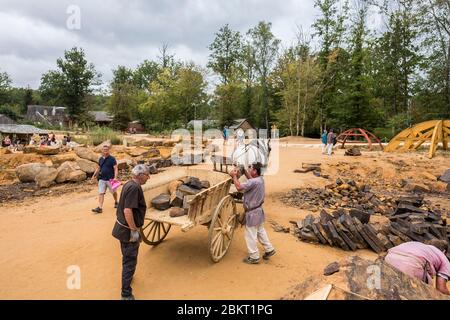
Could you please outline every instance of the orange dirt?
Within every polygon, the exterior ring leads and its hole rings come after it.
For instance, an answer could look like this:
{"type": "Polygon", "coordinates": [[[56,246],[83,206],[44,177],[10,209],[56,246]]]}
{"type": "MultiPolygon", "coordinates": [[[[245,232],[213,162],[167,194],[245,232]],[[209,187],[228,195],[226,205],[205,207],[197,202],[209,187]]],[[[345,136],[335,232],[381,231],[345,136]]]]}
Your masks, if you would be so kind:
{"type": "MultiPolygon", "coordinates": [[[[119,243],[110,235],[115,219],[112,197],[107,195],[103,214],[94,215],[89,211],[97,205],[96,186],[91,184],[84,193],[72,193],[57,197],[48,196],[36,199],[28,199],[21,203],[8,203],[0,209],[0,252],[0,299],[119,299],[120,293],[121,257],[119,243]],[[66,285],[68,279],[67,268],[73,265],[79,266],[81,271],[81,290],[69,290],[66,285]]],[[[263,261],[258,265],[246,265],[241,262],[246,253],[243,228],[238,228],[227,255],[217,265],[211,262],[208,255],[208,233],[206,227],[198,226],[184,234],[177,226],[172,228],[165,241],[156,248],[141,244],[137,269],[133,284],[134,292],[138,299],[277,299],[285,295],[292,286],[321,270],[330,263],[353,254],[333,247],[303,243],[290,234],[274,232],[268,222],[265,229],[278,252],[270,261],[263,261]]],[[[395,177],[395,168],[388,165],[390,160],[406,162],[417,171],[409,174],[418,179],[420,171],[442,172],[449,167],[449,156],[439,155],[429,161],[417,154],[385,154],[377,152],[364,152],[362,157],[345,157],[342,150],[337,150],[333,157],[324,156],[318,147],[296,147],[280,149],[280,170],[275,176],[265,176],[267,197],[264,206],[268,220],[273,220],[284,226],[290,227],[289,221],[304,218],[308,212],[284,205],[279,199],[279,195],[295,187],[322,187],[330,181],[316,177],[311,173],[302,174],[294,173],[294,169],[300,168],[302,162],[322,162],[324,167],[335,179],[334,165],[343,162],[357,165],[357,172],[365,173],[364,169],[359,168],[361,163],[379,171],[387,178],[395,177]]],[[[355,254],[372,259],[377,256],[372,251],[360,250],[355,254]]],[[[438,197],[433,200],[449,208],[450,204],[448,198],[438,197]]]]}

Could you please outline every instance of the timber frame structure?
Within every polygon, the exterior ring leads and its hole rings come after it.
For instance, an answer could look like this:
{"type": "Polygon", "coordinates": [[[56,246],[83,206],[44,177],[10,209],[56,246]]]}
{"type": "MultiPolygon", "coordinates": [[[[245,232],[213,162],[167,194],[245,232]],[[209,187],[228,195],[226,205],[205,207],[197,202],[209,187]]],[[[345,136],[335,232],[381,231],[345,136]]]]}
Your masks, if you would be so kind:
{"type": "Polygon", "coordinates": [[[420,146],[426,142],[430,142],[428,157],[431,158],[435,155],[438,145],[441,141],[444,150],[448,150],[448,146],[450,141],[450,120],[432,120],[420,123],[410,128],[406,129],[401,132],[391,140],[385,150],[387,152],[391,152],[395,151],[404,152],[413,150],[417,150],[420,146]]]}
{"type": "MultiPolygon", "coordinates": [[[[367,141],[369,150],[372,150],[372,143],[378,143],[380,146],[382,151],[383,150],[383,146],[380,139],[372,133],[364,129],[360,128],[353,128],[345,131],[338,136],[337,139],[338,142],[342,143],[341,148],[342,149],[344,149],[345,143],[346,143],[348,138],[351,137],[362,137],[367,141]]],[[[364,141],[356,141],[352,140],[347,142],[356,143],[367,143],[364,141]]]]}

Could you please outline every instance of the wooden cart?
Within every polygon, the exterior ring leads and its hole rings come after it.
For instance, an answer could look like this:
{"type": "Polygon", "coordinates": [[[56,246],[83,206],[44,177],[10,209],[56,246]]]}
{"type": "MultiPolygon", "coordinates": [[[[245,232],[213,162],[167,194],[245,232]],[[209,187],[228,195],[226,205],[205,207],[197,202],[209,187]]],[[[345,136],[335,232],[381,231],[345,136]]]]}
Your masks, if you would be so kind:
{"type": "Polygon", "coordinates": [[[194,197],[189,203],[189,207],[188,214],[180,217],[170,217],[169,212],[170,209],[163,211],[156,210],[149,205],[146,215],[144,224],[141,229],[141,233],[144,243],[155,246],[161,243],[165,238],[173,225],[181,227],[181,231],[185,232],[198,225],[203,225],[209,227],[209,251],[212,261],[217,262],[224,257],[230,246],[236,226],[238,225],[238,220],[235,201],[229,193],[232,181],[229,175],[224,173],[203,169],[198,169],[187,167],[180,167],[173,170],[161,173],[152,177],[143,187],[145,197],[149,201],[155,197],[162,193],[168,193],[168,186],[170,182],[190,176],[209,181],[212,187],[203,190],[194,197]]]}

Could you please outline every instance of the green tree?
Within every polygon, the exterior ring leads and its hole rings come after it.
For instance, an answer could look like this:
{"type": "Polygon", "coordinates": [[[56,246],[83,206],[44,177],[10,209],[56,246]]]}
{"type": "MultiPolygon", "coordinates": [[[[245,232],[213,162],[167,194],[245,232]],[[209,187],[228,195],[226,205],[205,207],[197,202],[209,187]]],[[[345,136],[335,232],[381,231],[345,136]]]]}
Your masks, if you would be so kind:
{"type": "Polygon", "coordinates": [[[113,70],[113,79],[110,84],[112,92],[107,105],[110,112],[113,116],[113,122],[112,124],[115,129],[123,130],[127,128],[130,121],[137,110],[136,92],[137,90],[133,82],[133,71],[123,66],[120,66],[113,70]]]}
{"type": "Polygon", "coordinates": [[[95,71],[94,65],[86,60],[84,50],[75,47],[64,52],[64,58],[57,59],[57,65],[58,69],[53,71],[48,72],[42,76],[40,90],[43,96],[47,99],[62,105],[67,108],[67,112],[71,125],[77,123],[84,123],[89,117],[88,112],[88,98],[93,92],[93,86],[100,84],[100,74],[95,71]]]}
{"type": "Polygon", "coordinates": [[[349,47],[350,53],[347,70],[347,76],[345,79],[346,85],[342,87],[341,95],[338,96],[338,102],[337,106],[333,111],[334,117],[334,125],[345,128],[358,127],[373,129],[379,122],[379,115],[376,108],[371,103],[371,98],[369,63],[370,56],[368,53],[366,43],[367,30],[366,23],[368,4],[366,0],[355,1],[352,25],[350,32],[349,47]]]}
{"type": "Polygon", "coordinates": [[[227,23],[224,27],[220,28],[213,42],[209,47],[210,52],[209,60],[207,66],[219,75],[222,84],[227,84],[235,79],[238,71],[241,51],[241,34],[237,31],[233,31],[227,23]]]}
{"type": "Polygon", "coordinates": [[[260,127],[269,128],[270,119],[269,110],[269,93],[268,78],[276,60],[280,43],[280,40],[275,38],[275,37],[271,31],[271,23],[260,21],[257,26],[249,30],[248,33],[254,53],[255,66],[259,79],[262,90],[261,105],[262,117],[259,118],[263,120],[259,123],[260,127]]]}
{"type": "Polygon", "coordinates": [[[339,0],[315,0],[314,6],[320,10],[321,16],[314,22],[313,26],[316,31],[314,35],[319,37],[320,41],[320,49],[318,54],[321,71],[321,81],[320,79],[321,88],[318,93],[317,100],[319,109],[317,121],[320,127],[320,133],[328,125],[330,111],[335,104],[336,97],[339,89],[337,84],[344,76],[345,70],[341,63],[345,60],[343,56],[344,52],[341,47],[343,39],[348,9],[348,1],[344,2],[341,8],[339,0]]]}
{"type": "Polygon", "coordinates": [[[8,93],[11,88],[11,83],[12,81],[8,73],[4,72],[0,72],[0,104],[4,104],[8,102],[8,93]]]}
{"type": "Polygon", "coordinates": [[[205,107],[207,96],[205,91],[207,84],[204,79],[202,72],[199,67],[196,66],[192,63],[190,63],[179,69],[177,80],[175,86],[175,93],[178,100],[183,111],[185,125],[191,120],[196,120],[198,115],[202,113],[201,109],[205,107]]]}

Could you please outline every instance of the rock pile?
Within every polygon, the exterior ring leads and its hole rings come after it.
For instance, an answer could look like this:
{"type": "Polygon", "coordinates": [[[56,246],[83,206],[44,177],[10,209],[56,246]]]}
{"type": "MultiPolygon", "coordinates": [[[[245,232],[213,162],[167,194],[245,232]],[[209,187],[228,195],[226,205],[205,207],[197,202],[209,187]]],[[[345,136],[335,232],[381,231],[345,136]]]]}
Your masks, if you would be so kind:
{"type": "Polygon", "coordinates": [[[170,183],[168,188],[170,193],[164,193],[159,195],[151,200],[152,207],[161,211],[170,209],[169,214],[172,217],[176,217],[185,215],[188,213],[189,205],[195,195],[210,187],[210,182],[205,180],[203,181],[195,177],[188,177],[183,180],[175,180],[170,183]]]}
{"type": "Polygon", "coordinates": [[[315,243],[328,244],[332,246],[339,247],[347,251],[352,250],[370,248],[378,254],[404,242],[413,241],[425,242],[434,239],[449,240],[450,232],[446,225],[446,214],[424,202],[423,197],[417,196],[413,197],[405,197],[397,199],[395,211],[389,217],[390,222],[386,224],[370,224],[370,213],[353,209],[347,211],[342,209],[336,210],[329,214],[326,210],[322,210],[319,216],[315,217],[311,214],[302,220],[295,223],[294,233],[300,240],[315,243]]]}
{"type": "Polygon", "coordinates": [[[395,205],[391,197],[379,196],[372,192],[370,186],[356,183],[353,179],[345,180],[338,178],[335,183],[327,185],[325,188],[299,188],[293,189],[280,198],[286,204],[307,210],[318,211],[323,208],[327,209],[352,208],[373,214],[378,213],[385,215],[391,214],[395,205]]]}

